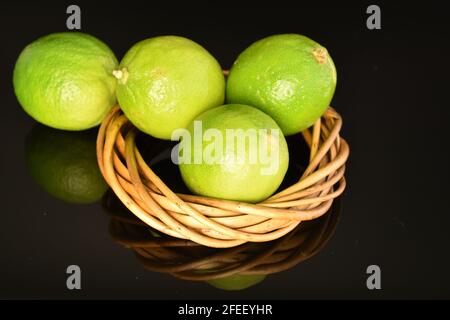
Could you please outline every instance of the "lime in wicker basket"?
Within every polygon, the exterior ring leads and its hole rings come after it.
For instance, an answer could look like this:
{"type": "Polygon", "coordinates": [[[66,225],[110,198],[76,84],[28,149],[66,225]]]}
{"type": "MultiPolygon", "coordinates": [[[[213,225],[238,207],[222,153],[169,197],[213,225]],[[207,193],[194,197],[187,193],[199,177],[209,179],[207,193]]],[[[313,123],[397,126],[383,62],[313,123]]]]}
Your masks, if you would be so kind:
{"type": "Polygon", "coordinates": [[[312,127],[303,131],[302,135],[310,149],[309,163],[304,172],[299,174],[299,178],[296,183],[257,204],[217,199],[194,195],[174,193],[147,165],[136,146],[135,139],[138,131],[120,110],[119,106],[115,106],[103,121],[99,130],[97,141],[97,156],[100,169],[105,179],[116,195],[135,216],[151,227],[173,237],[190,240],[199,244],[211,247],[224,248],[237,246],[247,242],[265,242],[280,238],[294,229],[303,221],[315,219],[326,213],[331,206],[334,199],[342,194],[345,188],[345,164],[349,154],[349,146],[339,134],[342,126],[342,118],[331,106],[312,127]]]}

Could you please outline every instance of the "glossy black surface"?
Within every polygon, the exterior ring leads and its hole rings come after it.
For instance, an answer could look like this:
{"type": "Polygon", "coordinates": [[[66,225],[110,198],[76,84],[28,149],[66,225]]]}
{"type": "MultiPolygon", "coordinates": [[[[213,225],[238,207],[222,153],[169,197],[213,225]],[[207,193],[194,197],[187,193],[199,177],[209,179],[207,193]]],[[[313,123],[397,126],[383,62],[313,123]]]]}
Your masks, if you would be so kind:
{"type": "MultiPolygon", "coordinates": [[[[448,127],[450,111],[448,97],[450,45],[446,10],[431,2],[419,7],[411,3],[382,5],[382,30],[368,31],[365,25],[367,4],[330,6],[320,3],[315,6],[299,2],[292,4],[282,2],[266,7],[225,4],[161,8],[147,1],[142,3],[82,4],[82,30],[98,37],[108,43],[120,59],[132,44],[147,37],[164,34],[176,34],[189,37],[203,45],[228,69],[240,51],[252,42],[269,34],[292,32],[306,34],[328,48],[338,69],[338,85],[333,105],[344,117],[343,135],[350,144],[351,154],[346,175],[348,184],[345,194],[340,200],[334,232],[326,244],[313,256],[287,270],[269,275],[264,281],[246,290],[229,292],[217,289],[206,283],[180,280],[166,273],[147,270],[131,249],[123,248],[114,236],[114,216],[123,213],[110,192],[102,200],[93,205],[71,205],[52,197],[35,182],[25,164],[25,140],[35,123],[21,109],[13,94],[11,78],[14,62],[23,47],[41,35],[65,30],[65,9],[69,3],[47,4],[0,4],[0,88],[1,92],[0,221],[0,298],[138,298],[143,299],[200,298],[265,298],[269,299],[332,298],[450,298],[450,280],[448,186],[449,176],[448,127]],[[82,291],[69,291],[66,287],[66,267],[72,264],[80,265],[82,272],[82,291]],[[366,286],[366,267],[372,264],[380,265],[382,273],[382,290],[369,291],[366,286]]],[[[162,161],[154,167],[171,187],[183,189],[178,173],[171,163],[162,161]]],[[[307,154],[299,139],[289,138],[292,165],[304,165],[307,154]]],[[[139,142],[148,160],[171,144],[158,144],[142,135],[139,142]]],[[[190,260],[212,252],[185,252],[190,260]]],[[[299,173],[291,166],[287,179],[295,180],[299,173]]]]}

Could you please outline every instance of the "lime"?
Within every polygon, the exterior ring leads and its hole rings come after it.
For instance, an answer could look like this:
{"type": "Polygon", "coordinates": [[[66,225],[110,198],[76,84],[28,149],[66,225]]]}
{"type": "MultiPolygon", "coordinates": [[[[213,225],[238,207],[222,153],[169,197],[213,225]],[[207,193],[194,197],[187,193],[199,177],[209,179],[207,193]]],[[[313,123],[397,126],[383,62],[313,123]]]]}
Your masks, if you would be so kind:
{"type": "Polygon", "coordinates": [[[285,135],[291,135],[299,132],[310,126],[322,115],[329,105],[333,96],[336,85],[336,72],[334,64],[326,49],[314,41],[304,36],[296,34],[283,34],[270,36],[254,43],[241,53],[230,70],[226,91],[227,97],[227,102],[248,104],[257,107],[271,116],[279,125],[285,135]]]}
{"type": "Polygon", "coordinates": [[[102,176],[98,167],[96,155],[96,132],[91,130],[80,132],[61,131],[40,125],[36,125],[27,136],[25,146],[25,158],[28,169],[35,181],[48,193],[54,197],[70,203],[88,204],[98,201],[103,195],[108,188],[102,176]]]}
{"type": "Polygon", "coordinates": [[[122,109],[130,121],[139,129],[155,137],[169,140],[174,129],[186,127],[196,115],[208,109],[223,104],[225,92],[225,80],[220,66],[213,56],[200,45],[186,38],[175,36],[161,36],[144,40],[134,45],[126,54],[120,64],[120,68],[113,73],[118,78],[117,97],[122,109]]]}
{"type": "Polygon", "coordinates": [[[15,92],[19,102],[27,113],[37,121],[54,128],[69,130],[83,130],[98,125],[116,101],[115,96],[116,81],[111,72],[117,68],[118,63],[112,51],[101,41],[89,35],[75,32],[49,34],[28,45],[21,53],[16,63],[13,78],[15,92]]]}
{"type": "Polygon", "coordinates": [[[208,283],[217,288],[225,290],[230,291],[242,290],[248,288],[257,284],[261,282],[265,279],[266,275],[242,275],[238,274],[234,275],[228,277],[217,279],[207,281],[208,283]]]}
{"type": "Polygon", "coordinates": [[[230,104],[211,109],[198,116],[187,128],[187,133],[181,135],[177,159],[183,180],[191,191],[197,194],[217,198],[240,201],[257,202],[269,197],[280,185],[288,168],[289,156],[286,141],[279,127],[273,119],[258,109],[249,106],[236,104],[230,104]]]}

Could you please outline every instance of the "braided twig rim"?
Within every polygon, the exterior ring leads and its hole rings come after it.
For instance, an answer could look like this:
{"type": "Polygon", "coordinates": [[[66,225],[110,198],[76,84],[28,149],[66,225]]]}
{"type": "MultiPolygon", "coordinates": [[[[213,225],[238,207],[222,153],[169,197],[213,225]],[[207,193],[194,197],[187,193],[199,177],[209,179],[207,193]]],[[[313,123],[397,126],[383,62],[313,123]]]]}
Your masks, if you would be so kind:
{"type": "Polygon", "coordinates": [[[183,239],[188,239],[206,246],[221,248],[232,247],[248,242],[264,242],[279,238],[293,230],[301,221],[316,219],[328,211],[334,199],[343,193],[345,186],[345,164],[349,154],[349,147],[345,140],[338,135],[342,125],[342,117],[330,106],[321,118],[317,120],[313,127],[302,132],[303,137],[310,148],[310,162],[298,182],[260,203],[256,204],[209,198],[200,196],[174,193],[151,169],[145,162],[135,144],[135,138],[138,131],[120,110],[119,106],[115,106],[103,121],[98,132],[97,143],[97,155],[99,167],[106,181],[118,197],[133,214],[151,227],[171,236],[183,239]]]}

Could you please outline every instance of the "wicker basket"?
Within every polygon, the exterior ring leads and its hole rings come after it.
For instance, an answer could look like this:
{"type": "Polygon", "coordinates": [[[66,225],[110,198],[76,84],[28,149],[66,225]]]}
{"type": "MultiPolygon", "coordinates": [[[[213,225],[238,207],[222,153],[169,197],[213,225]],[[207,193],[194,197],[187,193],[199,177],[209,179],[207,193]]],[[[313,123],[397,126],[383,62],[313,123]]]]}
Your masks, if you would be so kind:
{"type": "Polygon", "coordinates": [[[234,275],[267,275],[287,270],[312,257],[321,250],[332,236],[339,220],[340,208],[339,200],[334,202],[332,208],[321,218],[303,223],[298,226],[286,236],[268,243],[247,243],[237,247],[224,249],[207,248],[194,242],[151,233],[147,225],[127,212],[123,212],[115,203],[119,200],[109,192],[106,197],[105,208],[110,216],[109,232],[114,241],[134,251],[137,257],[148,271],[167,273],[179,279],[194,281],[205,281],[228,277],[234,275]]]}
{"type": "Polygon", "coordinates": [[[280,238],[294,229],[302,221],[315,219],[327,212],[335,198],[342,194],[345,188],[345,164],[349,154],[349,148],[346,142],[338,135],[343,123],[340,115],[330,107],[318,121],[309,129],[301,133],[310,149],[309,165],[296,183],[258,204],[254,204],[209,198],[200,196],[174,193],[151,169],[145,162],[136,146],[135,138],[138,131],[116,105],[100,125],[97,141],[97,156],[100,169],[105,179],[116,195],[135,216],[153,228],[173,237],[190,240],[205,246],[221,248],[238,246],[246,242],[265,242],[280,238]]]}

